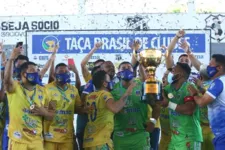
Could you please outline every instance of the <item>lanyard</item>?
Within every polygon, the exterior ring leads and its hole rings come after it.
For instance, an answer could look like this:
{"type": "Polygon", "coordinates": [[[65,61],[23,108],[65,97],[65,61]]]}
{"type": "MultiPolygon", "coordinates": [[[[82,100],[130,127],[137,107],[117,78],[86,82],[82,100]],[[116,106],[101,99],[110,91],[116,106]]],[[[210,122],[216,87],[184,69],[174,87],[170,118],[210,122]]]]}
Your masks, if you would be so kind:
{"type": "MultiPolygon", "coordinates": [[[[64,100],[68,102],[70,102],[70,101],[66,96],[65,91],[64,91],[59,87],[57,85],[57,89],[60,93],[63,99],[64,100]]],[[[68,90],[68,87],[67,88],[68,90]]]]}
{"type": "Polygon", "coordinates": [[[25,88],[21,82],[21,85],[23,93],[28,101],[30,105],[30,108],[31,110],[34,109],[35,105],[34,104],[34,98],[36,95],[36,88],[35,86],[34,92],[31,97],[29,97],[25,90],[25,88]]]}

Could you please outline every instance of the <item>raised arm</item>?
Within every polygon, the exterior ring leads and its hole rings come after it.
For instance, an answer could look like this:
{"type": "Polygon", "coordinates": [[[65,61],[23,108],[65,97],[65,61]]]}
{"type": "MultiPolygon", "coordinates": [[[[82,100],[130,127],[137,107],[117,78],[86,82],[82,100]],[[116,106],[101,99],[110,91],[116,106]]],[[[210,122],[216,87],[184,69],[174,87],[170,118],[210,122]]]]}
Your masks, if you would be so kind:
{"type": "Polygon", "coordinates": [[[73,65],[69,65],[69,68],[75,73],[75,77],[76,85],[75,85],[77,89],[80,89],[81,83],[78,70],[77,69],[75,64],[73,65]]]}
{"type": "Polygon", "coordinates": [[[138,63],[137,60],[136,56],[134,56],[134,52],[136,55],[138,50],[139,50],[140,46],[140,42],[138,41],[133,41],[132,45],[131,43],[130,46],[131,50],[133,51],[132,56],[131,63],[134,68],[137,64],[138,63]]]}
{"type": "Polygon", "coordinates": [[[41,70],[40,73],[41,80],[43,78],[45,74],[48,70],[54,61],[56,57],[56,54],[58,50],[58,46],[56,45],[54,49],[53,53],[52,53],[50,58],[41,70]]]}
{"type": "Polygon", "coordinates": [[[173,56],[172,58],[172,53],[175,47],[177,42],[178,42],[179,38],[183,37],[185,34],[184,30],[180,30],[172,40],[167,49],[165,56],[165,60],[167,69],[169,69],[173,67],[174,63],[173,56]]]}
{"type": "Polygon", "coordinates": [[[55,77],[54,74],[55,70],[54,66],[55,60],[53,60],[50,68],[49,75],[49,79],[48,83],[50,83],[54,81],[55,81],[55,77]]]}
{"type": "Polygon", "coordinates": [[[10,57],[6,64],[6,66],[4,76],[4,86],[6,91],[10,93],[14,91],[13,72],[13,65],[14,61],[20,53],[21,53],[19,48],[15,48],[12,52],[10,57]]]}
{"type": "Polygon", "coordinates": [[[128,88],[127,90],[123,95],[118,101],[114,101],[114,99],[112,98],[108,99],[106,103],[106,107],[111,111],[114,113],[117,113],[125,106],[127,98],[131,93],[133,89],[136,85],[136,83],[132,83],[128,88]]]}
{"type": "MultiPolygon", "coordinates": [[[[81,67],[83,78],[86,79],[90,74],[89,69],[88,71],[87,65],[88,61],[92,58],[91,57],[97,49],[99,49],[102,45],[101,41],[100,43],[96,43],[94,47],[84,58],[81,63],[81,67]]],[[[88,82],[87,80],[86,82],[88,82]]]]}

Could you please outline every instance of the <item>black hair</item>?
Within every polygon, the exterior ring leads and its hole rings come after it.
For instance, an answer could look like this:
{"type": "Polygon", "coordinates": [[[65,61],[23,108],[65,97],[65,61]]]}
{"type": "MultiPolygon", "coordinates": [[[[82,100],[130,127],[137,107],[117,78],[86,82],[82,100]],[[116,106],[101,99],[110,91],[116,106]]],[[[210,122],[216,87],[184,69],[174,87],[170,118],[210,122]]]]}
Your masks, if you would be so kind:
{"type": "Polygon", "coordinates": [[[38,65],[33,62],[28,61],[28,62],[23,63],[20,67],[21,71],[21,73],[25,72],[28,68],[30,64],[31,65],[37,66],[38,65]]]}
{"type": "Polygon", "coordinates": [[[20,55],[15,59],[14,64],[15,67],[15,63],[16,64],[18,60],[27,60],[25,61],[29,62],[29,58],[27,56],[23,55],[20,55]]]}
{"type": "Polygon", "coordinates": [[[94,64],[94,67],[97,63],[101,62],[105,62],[105,60],[101,59],[96,60],[93,64],[94,64]]]}
{"type": "Polygon", "coordinates": [[[124,64],[130,64],[132,68],[133,68],[132,64],[130,62],[126,61],[122,62],[119,64],[118,70],[119,68],[120,70],[120,67],[124,64]]]}
{"type": "Polygon", "coordinates": [[[62,66],[66,67],[68,66],[64,63],[60,63],[56,65],[55,70],[55,72],[58,68],[62,66]]]}
{"type": "Polygon", "coordinates": [[[105,71],[101,70],[97,72],[93,75],[92,83],[94,84],[94,85],[96,89],[100,89],[102,86],[106,78],[107,73],[105,71]]]}
{"type": "Polygon", "coordinates": [[[219,54],[216,54],[212,55],[212,58],[215,59],[216,63],[218,63],[218,64],[223,66],[224,72],[225,70],[225,55],[219,54]]]}
{"type": "Polygon", "coordinates": [[[188,78],[191,72],[191,69],[189,65],[185,63],[183,63],[177,62],[177,64],[186,74],[187,79],[188,78]]]}
{"type": "Polygon", "coordinates": [[[178,59],[178,60],[182,57],[188,57],[188,55],[186,54],[181,54],[178,59]]]}
{"type": "Polygon", "coordinates": [[[99,68],[100,70],[100,66],[95,66],[91,71],[91,72],[92,77],[98,70],[99,68]]]}

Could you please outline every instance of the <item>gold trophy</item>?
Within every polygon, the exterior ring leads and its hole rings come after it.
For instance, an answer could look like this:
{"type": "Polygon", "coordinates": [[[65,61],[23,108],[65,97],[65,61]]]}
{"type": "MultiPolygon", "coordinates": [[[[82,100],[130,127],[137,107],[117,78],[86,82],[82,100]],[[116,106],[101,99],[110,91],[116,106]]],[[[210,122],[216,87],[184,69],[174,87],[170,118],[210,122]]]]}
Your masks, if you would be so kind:
{"type": "Polygon", "coordinates": [[[147,78],[143,84],[142,95],[141,100],[146,103],[150,104],[151,106],[155,105],[156,101],[162,100],[161,99],[161,87],[162,87],[160,82],[156,80],[155,73],[157,68],[161,62],[162,57],[162,53],[161,50],[155,49],[149,48],[151,49],[142,50],[138,55],[134,50],[133,53],[134,57],[139,61],[139,63],[143,65],[146,70],[147,76],[147,78]]]}

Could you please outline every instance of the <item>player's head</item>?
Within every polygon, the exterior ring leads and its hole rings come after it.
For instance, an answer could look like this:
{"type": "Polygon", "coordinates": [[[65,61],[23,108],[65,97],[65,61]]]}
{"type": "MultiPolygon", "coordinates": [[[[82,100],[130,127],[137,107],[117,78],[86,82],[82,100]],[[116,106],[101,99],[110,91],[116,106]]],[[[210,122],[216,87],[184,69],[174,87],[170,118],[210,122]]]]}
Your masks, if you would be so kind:
{"type": "Polygon", "coordinates": [[[120,64],[118,68],[118,70],[117,77],[122,80],[127,81],[127,82],[133,79],[134,77],[134,71],[131,63],[126,61],[125,61],[121,63],[120,64]]]}
{"type": "Polygon", "coordinates": [[[112,80],[115,74],[115,67],[111,61],[105,61],[101,66],[101,70],[103,70],[109,75],[111,80],[112,80]]]}
{"type": "Polygon", "coordinates": [[[221,54],[214,54],[211,59],[209,65],[207,67],[207,73],[210,78],[214,78],[219,76],[225,73],[225,56],[221,54]]]}
{"type": "Polygon", "coordinates": [[[56,65],[55,70],[55,75],[57,84],[63,85],[70,82],[71,81],[70,78],[70,74],[68,66],[64,63],[60,63],[56,65]]]}
{"type": "Polygon", "coordinates": [[[191,67],[192,65],[190,59],[189,59],[187,54],[183,54],[179,56],[178,61],[178,62],[182,63],[186,63],[187,64],[191,67]]]}
{"type": "Polygon", "coordinates": [[[91,75],[93,76],[96,72],[101,70],[101,67],[99,66],[95,66],[91,71],[91,75]]]}
{"type": "Polygon", "coordinates": [[[106,61],[102,59],[99,59],[94,62],[94,67],[96,66],[100,66],[106,61]]]}
{"type": "Polygon", "coordinates": [[[97,72],[93,75],[92,81],[94,85],[97,90],[101,89],[105,89],[112,90],[112,83],[110,77],[104,70],[101,70],[97,72]]]}
{"type": "Polygon", "coordinates": [[[24,64],[24,63],[29,61],[29,58],[27,56],[23,55],[19,55],[15,60],[14,63],[14,70],[13,68],[14,77],[18,78],[19,80],[20,76],[21,70],[21,65],[24,64]]]}
{"type": "Polygon", "coordinates": [[[173,83],[180,80],[181,79],[187,80],[191,72],[191,69],[188,64],[184,63],[177,62],[176,66],[173,68],[173,74],[174,74],[172,79],[173,81],[173,83]]]}
{"type": "Polygon", "coordinates": [[[27,83],[33,85],[35,85],[39,83],[38,67],[37,66],[34,62],[26,62],[22,64],[20,68],[21,68],[21,76],[22,82],[26,84],[27,83]]]}

